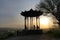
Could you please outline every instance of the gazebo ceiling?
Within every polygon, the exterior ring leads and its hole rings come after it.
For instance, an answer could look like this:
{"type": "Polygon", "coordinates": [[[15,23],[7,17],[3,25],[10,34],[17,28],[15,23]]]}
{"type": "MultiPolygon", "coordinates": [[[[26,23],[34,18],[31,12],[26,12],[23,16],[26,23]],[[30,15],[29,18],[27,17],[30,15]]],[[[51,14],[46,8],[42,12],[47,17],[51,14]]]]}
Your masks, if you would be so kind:
{"type": "Polygon", "coordinates": [[[29,9],[31,10],[27,11],[21,12],[21,15],[27,17],[34,17],[42,15],[42,12],[40,11],[29,9]]]}

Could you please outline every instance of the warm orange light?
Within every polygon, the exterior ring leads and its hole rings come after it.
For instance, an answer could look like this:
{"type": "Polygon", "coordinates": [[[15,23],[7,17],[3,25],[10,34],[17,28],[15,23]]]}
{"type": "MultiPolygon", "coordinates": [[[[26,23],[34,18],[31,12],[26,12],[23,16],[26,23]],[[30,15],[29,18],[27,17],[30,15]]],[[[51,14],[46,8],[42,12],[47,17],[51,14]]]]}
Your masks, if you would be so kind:
{"type": "Polygon", "coordinates": [[[46,16],[40,16],[40,27],[41,29],[45,29],[49,28],[49,23],[50,21],[48,17],[46,16]]]}
{"type": "Polygon", "coordinates": [[[49,21],[47,17],[43,17],[41,18],[40,19],[40,23],[44,25],[47,25],[49,21]]]}

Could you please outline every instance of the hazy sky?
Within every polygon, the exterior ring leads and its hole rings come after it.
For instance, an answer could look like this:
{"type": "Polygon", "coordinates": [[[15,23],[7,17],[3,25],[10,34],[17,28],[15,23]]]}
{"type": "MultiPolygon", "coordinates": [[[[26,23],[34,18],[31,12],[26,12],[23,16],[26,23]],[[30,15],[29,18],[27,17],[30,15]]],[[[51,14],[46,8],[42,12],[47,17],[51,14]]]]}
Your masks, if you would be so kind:
{"type": "Polygon", "coordinates": [[[10,26],[14,28],[15,26],[15,28],[19,27],[21,27],[22,26],[23,28],[22,24],[23,26],[23,21],[24,17],[23,17],[18,13],[21,13],[21,11],[29,10],[32,9],[30,8],[35,9],[36,4],[38,4],[40,0],[0,0],[0,27],[10,27],[10,26]],[[18,27],[16,27],[16,26],[17,26],[18,27]]]}

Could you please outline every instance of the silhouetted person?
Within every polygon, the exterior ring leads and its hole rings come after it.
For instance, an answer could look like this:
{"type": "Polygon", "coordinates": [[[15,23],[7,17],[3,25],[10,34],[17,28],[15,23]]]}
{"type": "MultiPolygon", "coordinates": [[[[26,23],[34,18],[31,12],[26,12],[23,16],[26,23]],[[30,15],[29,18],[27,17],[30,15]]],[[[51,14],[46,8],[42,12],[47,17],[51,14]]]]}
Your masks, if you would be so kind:
{"type": "Polygon", "coordinates": [[[27,29],[25,24],[25,31],[27,29]]]}
{"type": "Polygon", "coordinates": [[[37,24],[37,30],[39,30],[39,26],[37,24]]]}
{"type": "Polygon", "coordinates": [[[35,24],[34,26],[34,31],[35,29],[35,24]]]}
{"type": "Polygon", "coordinates": [[[25,30],[28,30],[27,26],[25,24],[25,30]]]}

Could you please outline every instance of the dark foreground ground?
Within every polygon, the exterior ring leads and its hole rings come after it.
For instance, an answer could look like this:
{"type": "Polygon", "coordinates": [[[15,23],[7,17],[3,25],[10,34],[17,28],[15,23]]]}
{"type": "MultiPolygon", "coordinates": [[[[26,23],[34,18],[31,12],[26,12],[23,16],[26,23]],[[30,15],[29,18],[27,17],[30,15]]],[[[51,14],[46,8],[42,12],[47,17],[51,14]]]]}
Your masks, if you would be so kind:
{"type": "Polygon", "coordinates": [[[58,30],[56,30],[52,29],[54,30],[50,30],[48,31],[43,33],[42,30],[24,30],[22,31],[18,30],[20,31],[16,30],[18,31],[14,30],[8,30],[4,29],[6,30],[0,30],[0,40],[60,40],[60,29],[58,30]]]}
{"type": "Polygon", "coordinates": [[[40,35],[32,35],[22,36],[18,36],[6,39],[7,40],[60,40],[60,38],[56,38],[48,36],[44,34],[40,35]]]}

